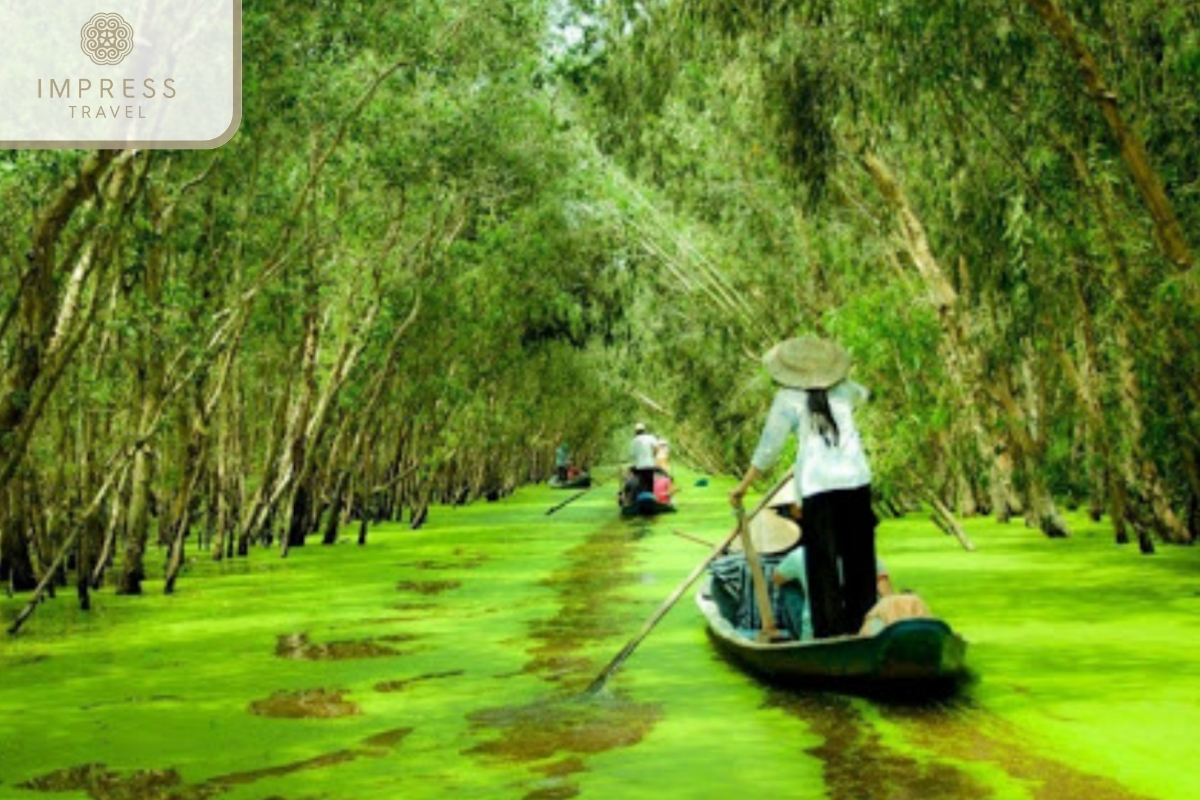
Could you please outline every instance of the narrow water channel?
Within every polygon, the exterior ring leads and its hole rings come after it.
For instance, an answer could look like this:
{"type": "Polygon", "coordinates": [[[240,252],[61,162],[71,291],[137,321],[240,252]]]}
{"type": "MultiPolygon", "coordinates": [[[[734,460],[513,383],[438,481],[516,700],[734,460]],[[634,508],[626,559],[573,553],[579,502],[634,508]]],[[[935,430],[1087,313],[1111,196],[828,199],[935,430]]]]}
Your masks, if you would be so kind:
{"type": "MultiPolygon", "coordinates": [[[[1151,563],[1109,545],[1100,527],[1065,543],[1043,541],[1030,531],[981,522],[972,532],[980,551],[968,555],[922,519],[887,522],[879,542],[900,585],[915,587],[968,638],[976,679],[955,699],[918,706],[764,686],[718,657],[687,595],[597,696],[582,691],[705,552],[691,538],[717,540],[730,524],[720,481],[711,487],[688,487],[679,514],[645,523],[623,521],[602,489],[548,516],[563,495],[538,487],[498,503],[434,511],[426,527],[380,526],[363,549],[349,543],[295,549],[285,562],[266,551],[233,566],[194,562],[175,597],[116,598],[105,592],[89,616],[72,608],[65,594],[42,609],[21,637],[0,644],[0,797],[130,800],[483,797],[508,798],[723,798],[751,791],[836,800],[1023,798],[1042,800],[1185,800],[1200,795],[1200,780],[1186,770],[1200,755],[1200,655],[1185,643],[1200,609],[1200,553],[1176,550],[1151,563]],[[1129,614],[1097,615],[1096,594],[1129,614]],[[1074,591],[1063,591],[1064,573],[1075,578],[1074,591]]],[[[0,600],[0,611],[15,613],[16,598],[0,600]]]]}

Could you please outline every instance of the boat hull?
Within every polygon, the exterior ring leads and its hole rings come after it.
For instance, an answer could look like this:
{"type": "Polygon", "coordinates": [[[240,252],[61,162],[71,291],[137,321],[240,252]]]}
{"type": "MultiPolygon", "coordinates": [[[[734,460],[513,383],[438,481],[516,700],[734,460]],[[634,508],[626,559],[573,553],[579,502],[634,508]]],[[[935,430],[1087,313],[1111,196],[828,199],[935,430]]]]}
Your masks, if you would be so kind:
{"type": "Polygon", "coordinates": [[[965,660],[966,642],[943,621],[935,619],[912,619],[895,622],[875,636],[843,636],[815,641],[771,643],[753,641],[739,634],[720,613],[715,604],[701,589],[695,601],[706,618],[709,636],[723,655],[747,670],[769,681],[797,687],[837,686],[866,692],[917,691],[941,692],[956,687],[966,674],[965,660]]]}
{"type": "Polygon", "coordinates": [[[560,489],[578,489],[591,487],[592,481],[590,474],[583,473],[573,478],[563,481],[556,476],[550,477],[548,484],[551,488],[560,489]]]}
{"type": "Polygon", "coordinates": [[[673,504],[660,502],[647,494],[639,497],[629,504],[621,506],[621,512],[624,517],[643,516],[653,516],[665,513],[673,513],[677,510],[673,504]]]}

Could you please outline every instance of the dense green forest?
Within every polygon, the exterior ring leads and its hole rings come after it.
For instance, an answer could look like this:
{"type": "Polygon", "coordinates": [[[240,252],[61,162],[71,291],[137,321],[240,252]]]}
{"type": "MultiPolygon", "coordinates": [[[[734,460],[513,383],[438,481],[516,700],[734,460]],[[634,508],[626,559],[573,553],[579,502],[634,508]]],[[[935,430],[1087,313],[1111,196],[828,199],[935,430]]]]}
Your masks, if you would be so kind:
{"type": "Polygon", "coordinates": [[[337,539],[339,524],[422,518],[429,505],[495,496],[549,475],[555,445],[568,440],[582,463],[612,461],[635,416],[669,437],[677,455],[703,472],[733,474],[744,468],[772,391],[757,359],[777,339],[807,331],[839,339],[856,355],[855,377],[875,393],[865,424],[881,511],[929,507],[949,530],[971,515],[1023,516],[1033,537],[1070,535],[1059,506],[1084,507],[1145,553],[1200,536],[1200,316],[1193,245],[1200,220],[1200,4],[1136,0],[818,0],[381,3],[316,0],[245,5],[243,119],[235,139],[215,151],[7,151],[0,156],[0,576],[11,591],[37,593],[73,583],[84,606],[99,587],[136,595],[147,575],[165,569],[170,593],[186,557],[236,558],[337,539]]]}

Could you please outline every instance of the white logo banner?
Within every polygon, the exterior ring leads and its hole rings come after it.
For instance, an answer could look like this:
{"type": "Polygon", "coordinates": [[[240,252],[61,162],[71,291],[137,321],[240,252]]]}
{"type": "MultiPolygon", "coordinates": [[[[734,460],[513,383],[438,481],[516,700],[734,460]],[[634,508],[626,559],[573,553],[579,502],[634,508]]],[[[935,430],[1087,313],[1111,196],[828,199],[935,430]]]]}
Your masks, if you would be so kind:
{"type": "Polygon", "coordinates": [[[5,100],[5,113],[0,116],[0,148],[212,148],[227,142],[237,130],[241,113],[241,0],[8,0],[0,4],[0,26],[5,44],[0,49],[0,94],[5,100]]]}

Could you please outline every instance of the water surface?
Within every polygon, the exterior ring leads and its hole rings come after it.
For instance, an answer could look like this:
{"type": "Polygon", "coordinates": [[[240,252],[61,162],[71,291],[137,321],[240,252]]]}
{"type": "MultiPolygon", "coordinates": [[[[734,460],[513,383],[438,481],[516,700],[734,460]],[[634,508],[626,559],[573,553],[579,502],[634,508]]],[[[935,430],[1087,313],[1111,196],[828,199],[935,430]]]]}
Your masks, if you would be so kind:
{"type": "MultiPolygon", "coordinates": [[[[546,488],[531,488],[501,502],[434,511],[421,531],[398,525],[375,528],[365,549],[351,543],[294,549],[286,561],[265,550],[230,566],[194,561],[173,596],[117,597],[102,592],[89,615],[77,610],[66,592],[40,609],[19,638],[0,642],[0,797],[192,800],[202,798],[629,798],[724,798],[751,790],[835,800],[1018,798],[1054,800],[1193,800],[1200,790],[1200,652],[1193,633],[1200,610],[1200,550],[1175,547],[1149,559],[1112,544],[1109,530],[1075,517],[1076,537],[1053,542],[1016,523],[967,522],[979,551],[969,554],[920,516],[883,525],[879,545],[898,585],[912,587],[967,637],[976,681],[951,702],[913,707],[824,693],[785,691],[762,685],[716,656],[689,596],[666,617],[598,697],[581,691],[700,558],[706,548],[671,531],[716,541],[731,525],[721,480],[702,488],[685,479],[679,514],[644,524],[622,520],[603,486],[548,517],[544,511],[569,496],[546,488]]],[[[21,598],[0,599],[4,615],[15,614],[21,598]]]]}

